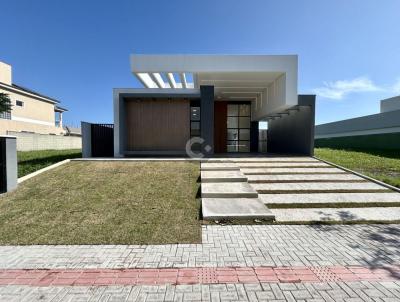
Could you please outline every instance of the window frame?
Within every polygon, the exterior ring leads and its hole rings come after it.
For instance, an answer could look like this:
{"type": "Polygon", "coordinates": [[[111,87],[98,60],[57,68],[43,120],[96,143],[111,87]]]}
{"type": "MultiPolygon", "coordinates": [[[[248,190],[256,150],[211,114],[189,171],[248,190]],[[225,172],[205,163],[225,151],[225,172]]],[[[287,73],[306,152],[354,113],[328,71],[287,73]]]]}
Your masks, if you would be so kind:
{"type": "Polygon", "coordinates": [[[237,127],[228,127],[228,122],[227,125],[227,131],[230,130],[236,130],[238,134],[238,139],[236,140],[226,140],[227,150],[228,153],[245,153],[250,152],[250,145],[251,113],[251,102],[249,101],[240,101],[236,102],[228,102],[227,106],[232,105],[236,105],[238,106],[237,115],[229,115],[227,112],[227,119],[230,117],[236,117],[237,119],[237,127]],[[240,127],[239,122],[239,118],[242,117],[248,117],[250,122],[249,123],[248,128],[246,127],[240,127]],[[249,115],[241,115],[240,110],[240,105],[246,105],[250,106],[249,115]],[[249,147],[249,151],[240,151],[239,148],[240,142],[248,142],[249,147]],[[249,139],[241,139],[240,134],[240,129],[244,129],[249,131],[249,139]],[[233,145],[236,150],[234,151],[228,151],[228,145],[233,145]]]}

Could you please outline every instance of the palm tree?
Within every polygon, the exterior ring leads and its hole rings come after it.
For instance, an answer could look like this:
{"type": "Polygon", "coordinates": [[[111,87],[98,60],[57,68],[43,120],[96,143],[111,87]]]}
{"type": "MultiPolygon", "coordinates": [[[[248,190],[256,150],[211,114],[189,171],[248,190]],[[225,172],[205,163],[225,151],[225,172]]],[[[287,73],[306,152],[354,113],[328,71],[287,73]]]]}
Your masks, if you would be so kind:
{"type": "Polygon", "coordinates": [[[9,95],[5,93],[0,93],[0,113],[10,113],[11,111],[11,101],[9,95]]]}

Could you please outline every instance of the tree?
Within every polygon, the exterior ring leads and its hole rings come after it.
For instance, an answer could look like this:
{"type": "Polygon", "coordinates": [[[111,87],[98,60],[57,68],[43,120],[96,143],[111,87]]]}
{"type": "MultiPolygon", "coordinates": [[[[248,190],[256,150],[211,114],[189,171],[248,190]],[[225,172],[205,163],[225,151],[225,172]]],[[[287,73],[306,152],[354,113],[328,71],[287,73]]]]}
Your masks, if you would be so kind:
{"type": "Polygon", "coordinates": [[[8,94],[4,93],[0,93],[0,113],[5,113],[3,112],[10,113],[11,111],[11,107],[12,107],[10,98],[8,94]]]}

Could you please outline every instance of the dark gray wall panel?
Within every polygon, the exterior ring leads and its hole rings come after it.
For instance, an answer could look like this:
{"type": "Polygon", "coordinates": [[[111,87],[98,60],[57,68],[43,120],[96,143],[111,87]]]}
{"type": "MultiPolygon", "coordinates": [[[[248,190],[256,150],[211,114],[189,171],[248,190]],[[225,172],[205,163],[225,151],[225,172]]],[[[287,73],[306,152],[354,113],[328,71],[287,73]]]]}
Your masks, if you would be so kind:
{"type": "Polygon", "coordinates": [[[279,118],[268,121],[268,136],[267,138],[268,152],[279,153],[309,155],[313,155],[314,149],[314,138],[315,116],[315,95],[299,95],[297,110],[289,110],[279,118]]]}
{"type": "Polygon", "coordinates": [[[0,139],[0,193],[8,192],[14,190],[17,186],[17,180],[18,176],[17,171],[17,159],[16,138],[9,136],[2,136],[0,139]]]}
{"type": "Polygon", "coordinates": [[[205,155],[209,155],[214,154],[214,86],[200,86],[200,100],[201,106],[200,104],[201,110],[200,108],[201,114],[201,136],[204,140],[202,147],[202,151],[205,155]],[[207,148],[209,145],[211,149],[207,148]]]}
{"type": "Polygon", "coordinates": [[[259,122],[257,121],[253,121],[251,122],[250,135],[250,152],[258,152],[259,136],[259,122]]]}

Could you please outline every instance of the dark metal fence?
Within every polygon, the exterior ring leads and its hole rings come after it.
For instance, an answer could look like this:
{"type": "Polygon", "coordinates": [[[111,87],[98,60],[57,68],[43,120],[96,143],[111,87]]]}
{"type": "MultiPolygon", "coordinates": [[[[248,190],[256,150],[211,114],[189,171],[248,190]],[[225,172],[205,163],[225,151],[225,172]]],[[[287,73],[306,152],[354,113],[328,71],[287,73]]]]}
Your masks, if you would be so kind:
{"type": "Polygon", "coordinates": [[[114,141],[113,143],[114,137],[114,124],[91,124],[91,143],[92,157],[113,157],[114,153],[114,147],[113,149],[114,141]]]}

